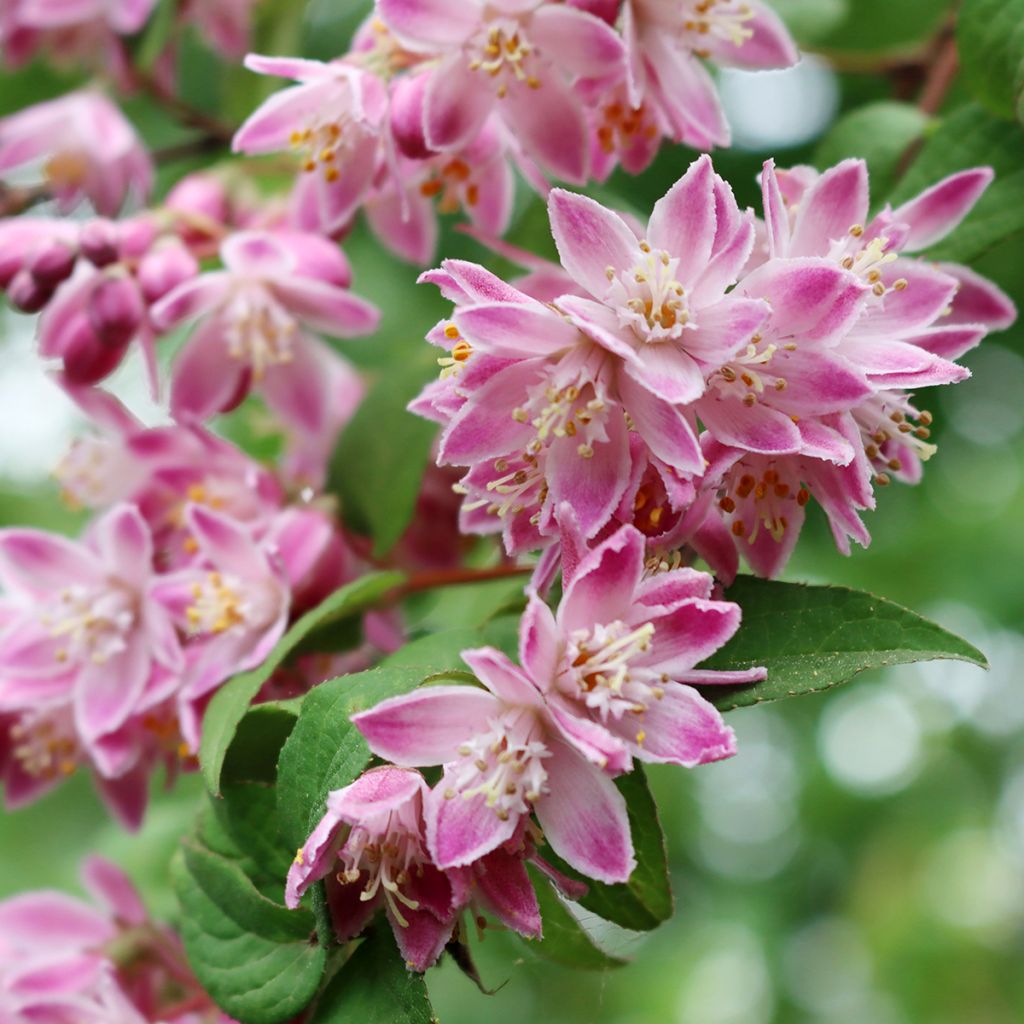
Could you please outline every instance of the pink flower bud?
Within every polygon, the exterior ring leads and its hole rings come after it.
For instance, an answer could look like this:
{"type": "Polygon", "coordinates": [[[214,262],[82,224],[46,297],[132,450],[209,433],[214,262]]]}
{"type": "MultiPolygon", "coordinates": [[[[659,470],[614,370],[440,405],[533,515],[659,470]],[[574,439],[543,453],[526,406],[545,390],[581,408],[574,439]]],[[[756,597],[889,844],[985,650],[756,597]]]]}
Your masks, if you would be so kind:
{"type": "Polygon", "coordinates": [[[87,313],[89,322],[101,344],[122,350],[137,331],[145,315],[145,307],[138,285],[134,279],[123,273],[114,272],[103,275],[92,289],[87,302],[87,313]]]}
{"type": "Polygon", "coordinates": [[[87,318],[78,317],[68,324],[68,334],[63,355],[65,375],[70,384],[82,386],[92,386],[105,378],[118,366],[125,353],[126,345],[118,346],[101,341],[92,328],[87,318]]]}
{"type": "Polygon", "coordinates": [[[194,173],[186,177],[171,190],[165,201],[165,207],[180,213],[210,220],[218,224],[225,224],[229,218],[229,200],[226,189],[220,179],[211,174],[194,173]]]}
{"type": "Polygon", "coordinates": [[[178,239],[168,239],[154,248],[142,258],[137,271],[137,279],[146,303],[154,303],[180,284],[198,274],[200,268],[198,262],[188,249],[178,239]]]}
{"type": "Polygon", "coordinates": [[[37,281],[29,271],[22,269],[16,273],[11,280],[7,290],[8,300],[13,307],[24,313],[35,313],[43,309],[53,295],[54,289],[37,281]]]}
{"type": "Polygon", "coordinates": [[[68,244],[55,240],[36,249],[26,262],[25,266],[39,285],[52,289],[69,277],[73,270],[77,259],[77,252],[68,244]]]}
{"type": "Polygon", "coordinates": [[[81,230],[79,238],[79,248],[84,257],[98,267],[104,267],[120,259],[118,228],[113,222],[105,219],[97,218],[86,223],[81,230]]]}
{"type": "Polygon", "coordinates": [[[158,234],[158,228],[153,219],[146,217],[139,217],[118,224],[119,251],[123,259],[137,259],[143,256],[153,244],[158,234]]]}
{"type": "Polygon", "coordinates": [[[400,151],[406,156],[413,159],[423,159],[431,156],[432,152],[426,143],[424,132],[424,102],[427,85],[431,77],[430,72],[417,75],[399,78],[392,88],[390,112],[392,134],[400,151]]]}

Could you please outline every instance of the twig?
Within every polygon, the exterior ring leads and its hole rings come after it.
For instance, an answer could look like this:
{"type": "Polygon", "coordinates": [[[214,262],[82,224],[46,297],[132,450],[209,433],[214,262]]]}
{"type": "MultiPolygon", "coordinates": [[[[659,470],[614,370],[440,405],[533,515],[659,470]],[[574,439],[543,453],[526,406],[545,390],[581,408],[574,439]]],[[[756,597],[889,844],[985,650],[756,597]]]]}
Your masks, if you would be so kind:
{"type": "Polygon", "coordinates": [[[152,159],[157,163],[165,163],[213,153],[224,148],[225,140],[218,135],[210,134],[205,134],[196,138],[156,149],[151,152],[152,159]]]}
{"type": "Polygon", "coordinates": [[[202,129],[205,134],[224,143],[230,143],[235,129],[212,116],[188,103],[169,90],[148,71],[135,67],[132,71],[133,80],[137,86],[168,111],[183,124],[202,129]]]}
{"type": "Polygon", "coordinates": [[[19,188],[6,186],[0,181],[0,217],[10,217],[18,215],[50,198],[50,193],[46,185],[39,185],[19,188]]]}

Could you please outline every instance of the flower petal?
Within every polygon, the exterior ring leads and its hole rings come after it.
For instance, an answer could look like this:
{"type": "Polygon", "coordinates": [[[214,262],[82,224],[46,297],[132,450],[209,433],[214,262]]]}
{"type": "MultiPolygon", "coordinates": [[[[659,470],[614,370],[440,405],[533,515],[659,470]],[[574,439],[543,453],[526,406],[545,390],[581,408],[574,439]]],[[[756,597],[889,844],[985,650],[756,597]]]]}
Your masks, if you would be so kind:
{"type": "Polygon", "coordinates": [[[824,172],[807,191],[800,204],[795,220],[789,254],[795,256],[827,256],[831,242],[847,237],[851,227],[857,225],[864,226],[868,212],[869,192],[867,166],[863,160],[847,159],[824,172]]]}
{"type": "Polygon", "coordinates": [[[953,231],[975,205],[995,176],[990,167],[977,167],[951,175],[894,210],[892,214],[894,220],[908,224],[911,230],[902,247],[909,252],[927,248],[953,231]]]}

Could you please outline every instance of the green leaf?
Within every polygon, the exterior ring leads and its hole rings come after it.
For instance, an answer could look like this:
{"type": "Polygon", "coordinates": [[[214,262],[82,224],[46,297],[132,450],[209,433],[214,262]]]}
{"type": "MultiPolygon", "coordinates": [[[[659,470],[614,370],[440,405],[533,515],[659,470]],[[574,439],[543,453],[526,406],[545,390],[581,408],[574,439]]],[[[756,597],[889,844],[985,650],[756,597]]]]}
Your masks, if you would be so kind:
{"type": "Polygon", "coordinates": [[[325,987],[310,1019],[310,1024],[436,1024],[423,977],[406,969],[392,934],[384,921],[378,920],[352,956],[325,987]]]}
{"type": "Polygon", "coordinates": [[[277,792],[281,829],[290,847],[294,849],[302,845],[323,814],[327,793],[350,784],[368,765],[372,756],[362,736],[349,720],[352,714],[373,706],[381,700],[409,692],[424,682],[424,670],[414,667],[379,667],[363,672],[345,676],[323,683],[306,696],[299,719],[280,756],[277,792]]]}
{"type": "Polygon", "coordinates": [[[637,866],[627,883],[607,884],[588,879],[570,867],[548,847],[542,855],[561,871],[587,885],[587,894],[578,901],[581,906],[607,920],[634,931],[652,930],[672,916],[673,899],[668,871],[666,845],[654,799],[648,787],[644,771],[640,764],[635,764],[633,771],[616,779],[616,784],[626,801],[637,866]]]}
{"type": "Polygon", "coordinates": [[[381,558],[390,551],[411,522],[436,431],[436,425],[406,411],[406,405],[420,392],[426,376],[425,368],[415,362],[403,371],[395,370],[383,376],[364,399],[342,435],[331,461],[328,488],[340,496],[345,521],[358,532],[367,534],[374,540],[374,555],[381,558]]]}
{"type": "Polygon", "coordinates": [[[953,233],[928,251],[930,258],[970,262],[1001,241],[1024,230],[1024,133],[1018,128],[994,117],[976,104],[968,104],[946,118],[929,139],[890,199],[894,206],[910,198],[949,174],[980,165],[992,165],[997,177],[964,221],[953,233]]]}
{"type": "Polygon", "coordinates": [[[292,862],[292,849],[281,836],[278,821],[275,787],[263,783],[251,782],[226,783],[222,784],[222,799],[212,800],[213,813],[234,846],[241,852],[252,867],[245,872],[258,886],[260,890],[276,901],[283,894],[284,882],[292,862]]]}
{"type": "Polygon", "coordinates": [[[814,157],[814,163],[820,168],[829,167],[848,157],[859,157],[865,159],[869,169],[872,193],[880,200],[892,189],[902,156],[911,144],[922,135],[931,119],[914,105],[892,101],[881,101],[856,108],[837,121],[818,145],[814,157]]]}
{"type": "Polygon", "coordinates": [[[239,723],[235,736],[229,746],[221,772],[221,786],[228,782],[256,782],[273,783],[276,778],[276,766],[278,754],[296,722],[301,701],[262,703],[250,708],[239,723]]]}
{"type": "Polygon", "coordinates": [[[703,689],[704,695],[723,711],[825,690],[846,682],[864,670],[936,659],[956,659],[987,667],[986,657],[971,644],[911,611],[869,593],[833,586],[816,586],[740,577],[726,594],[743,608],[742,626],[732,640],[701,667],[716,669],[744,669],[760,665],[768,668],[768,678],[762,683],[741,687],[714,686],[703,689]]]}
{"type": "Polygon", "coordinates": [[[165,53],[175,27],[177,8],[177,0],[158,0],[156,7],[150,15],[143,33],[138,41],[134,59],[137,66],[146,71],[151,70],[161,55],[165,53]]]}
{"type": "Polygon", "coordinates": [[[181,932],[190,963],[202,985],[225,1012],[246,1024],[274,1024],[291,1019],[308,1005],[315,994],[324,971],[327,952],[316,942],[314,916],[306,910],[290,911],[260,894],[238,864],[207,849],[194,838],[185,840],[172,865],[171,878],[181,906],[181,932]]]}
{"type": "Polygon", "coordinates": [[[202,772],[208,788],[216,795],[219,791],[221,775],[227,753],[239,725],[252,701],[269,678],[289,654],[313,633],[326,625],[359,613],[379,600],[385,593],[401,583],[404,577],[397,573],[378,573],[365,576],[341,588],[297,621],[288,631],[261,666],[234,678],[219,690],[211,701],[204,717],[200,757],[202,772]]]}
{"type": "Polygon", "coordinates": [[[625,961],[610,954],[598,947],[574,915],[568,906],[539,871],[531,865],[527,867],[537,895],[543,925],[543,938],[539,940],[523,940],[528,948],[537,955],[567,967],[590,969],[604,969],[622,965],[625,961]]]}
{"type": "Polygon", "coordinates": [[[771,5],[782,18],[798,43],[804,45],[816,43],[837,27],[846,18],[849,7],[849,0],[773,0],[771,5]]]}
{"type": "Polygon", "coordinates": [[[846,52],[908,52],[926,43],[939,28],[950,12],[951,0],[849,0],[845,17],[834,24],[828,34],[814,41],[825,49],[846,52]]]}
{"type": "Polygon", "coordinates": [[[493,646],[517,659],[519,615],[500,615],[480,627],[457,627],[420,637],[408,643],[382,661],[381,666],[407,667],[420,666],[432,672],[455,671],[466,671],[466,666],[461,657],[461,651],[470,648],[484,646],[493,646]]]}
{"type": "Polygon", "coordinates": [[[995,115],[1024,120],[1024,0],[964,0],[958,17],[957,37],[962,73],[971,94],[995,115]]]}

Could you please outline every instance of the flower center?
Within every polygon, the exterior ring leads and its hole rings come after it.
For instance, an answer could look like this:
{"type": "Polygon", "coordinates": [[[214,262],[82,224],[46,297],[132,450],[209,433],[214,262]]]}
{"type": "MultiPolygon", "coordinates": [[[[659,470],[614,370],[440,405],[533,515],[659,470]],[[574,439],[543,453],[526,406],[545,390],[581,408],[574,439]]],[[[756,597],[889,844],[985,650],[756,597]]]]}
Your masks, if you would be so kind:
{"type": "Polygon", "coordinates": [[[594,455],[593,442],[606,440],[603,415],[607,408],[607,402],[596,391],[591,383],[574,383],[563,386],[548,381],[532,386],[527,392],[529,399],[525,406],[515,408],[512,414],[514,419],[521,423],[529,422],[537,433],[528,446],[528,454],[536,455],[555,438],[578,438],[577,453],[584,458],[590,458],[594,455]]]}
{"type": "Polygon", "coordinates": [[[755,17],[755,12],[748,4],[731,0],[700,0],[684,11],[683,30],[702,36],[708,36],[723,40],[736,46],[741,46],[754,36],[754,30],[746,24],[755,17]]]}
{"type": "Polygon", "coordinates": [[[57,152],[48,159],[43,168],[43,173],[46,181],[53,189],[59,190],[79,187],[88,177],[90,165],[88,158],[82,153],[72,150],[57,152]]]}
{"type": "Polygon", "coordinates": [[[630,149],[640,139],[652,140],[658,138],[660,133],[656,122],[645,104],[635,109],[618,97],[605,105],[597,112],[600,120],[596,130],[598,142],[604,152],[609,154],[630,149]]]}
{"type": "Polygon", "coordinates": [[[854,417],[860,429],[866,455],[876,482],[884,486],[891,482],[889,472],[899,472],[904,468],[900,450],[909,449],[920,461],[928,461],[938,448],[929,441],[932,416],[930,412],[917,410],[906,397],[891,395],[876,396],[854,410],[854,417]]]}
{"type": "Polygon", "coordinates": [[[651,702],[660,699],[663,693],[660,674],[631,663],[648,652],[655,632],[655,626],[649,622],[632,629],[620,620],[612,623],[574,631],[568,639],[564,665],[559,678],[560,684],[570,695],[583,700],[587,707],[597,712],[603,721],[628,714],[643,714],[651,702]]]}
{"type": "Polygon", "coordinates": [[[438,197],[438,210],[442,213],[457,213],[463,206],[468,209],[476,206],[479,201],[479,183],[473,179],[471,166],[463,159],[457,157],[434,163],[427,179],[421,182],[419,190],[422,195],[429,198],[438,197]]]}
{"type": "Polygon", "coordinates": [[[220,634],[232,629],[239,631],[245,627],[255,625],[253,620],[259,617],[252,601],[243,597],[246,587],[241,580],[234,576],[212,571],[206,574],[205,579],[192,585],[193,603],[185,610],[191,632],[195,634],[220,634]]]}
{"type": "Polygon", "coordinates": [[[358,137],[362,136],[363,130],[345,110],[346,103],[350,104],[352,100],[339,98],[339,102],[330,106],[330,115],[321,112],[313,116],[303,128],[293,131],[290,136],[291,147],[301,155],[303,171],[311,174],[320,169],[324,179],[330,184],[339,180],[341,173],[339,168],[358,137]]]}
{"type": "Polygon", "coordinates": [[[509,81],[522,83],[533,89],[539,89],[542,83],[537,74],[538,64],[535,49],[524,36],[519,25],[512,20],[493,24],[479,34],[470,44],[471,59],[469,64],[470,70],[482,72],[497,81],[497,93],[500,99],[506,95],[509,81]]]}
{"type": "Polygon", "coordinates": [[[261,381],[268,369],[291,362],[294,357],[293,345],[299,333],[298,325],[288,312],[261,289],[241,289],[234,295],[225,310],[227,344],[231,356],[248,364],[256,381],[261,381]]]}
{"type": "MultiPolygon", "coordinates": [[[[779,346],[771,343],[762,346],[763,339],[760,334],[755,334],[745,350],[719,369],[713,380],[719,390],[739,397],[746,406],[752,406],[764,397],[766,392],[783,392],[787,386],[787,380],[770,372],[769,367],[779,346]]],[[[791,342],[782,347],[792,352],[798,346],[791,342]]]]}
{"type": "Polygon", "coordinates": [[[76,440],[53,471],[61,487],[61,497],[71,509],[94,508],[114,503],[123,491],[127,461],[121,447],[99,437],[84,437],[76,440]]]}
{"type": "Polygon", "coordinates": [[[59,776],[70,776],[76,769],[79,757],[79,748],[70,711],[27,713],[10,729],[13,755],[27,775],[36,778],[54,779],[59,776]]]}
{"type": "Polygon", "coordinates": [[[620,273],[610,266],[605,271],[610,284],[606,301],[616,307],[621,326],[630,326],[642,342],[654,343],[678,338],[688,326],[692,327],[684,298],[685,288],[676,278],[679,260],[663,250],[654,251],[647,241],[640,241],[641,259],[625,273],[620,273]]]}
{"type": "Polygon", "coordinates": [[[426,859],[417,824],[408,808],[402,808],[388,813],[384,822],[354,825],[338,856],[345,868],[336,875],[340,884],[352,884],[365,877],[365,883],[359,899],[363,901],[373,900],[381,891],[395,919],[405,928],[408,924],[401,907],[416,911],[420,904],[401,890],[409,884],[411,871],[426,859]]]}
{"type": "Polygon", "coordinates": [[[547,773],[542,761],[551,754],[539,738],[540,730],[535,714],[529,709],[513,709],[490,721],[490,730],[474,737],[459,748],[459,759],[454,768],[453,786],[445,790],[445,799],[473,799],[481,796],[502,821],[529,813],[531,804],[546,792],[547,773]]]}
{"type": "Polygon", "coordinates": [[[874,296],[880,298],[892,291],[903,291],[908,285],[907,279],[899,278],[889,287],[882,280],[882,269],[897,259],[898,253],[888,250],[890,239],[884,235],[876,237],[863,246],[860,241],[865,231],[863,225],[856,224],[850,227],[846,237],[832,243],[829,254],[831,258],[838,260],[843,268],[853,273],[870,285],[874,296]]]}
{"type": "Polygon", "coordinates": [[[104,589],[73,585],[62,590],[55,601],[43,611],[40,617],[52,637],[61,641],[54,655],[57,661],[78,663],[89,661],[95,664],[103,664],[126,649],[126,635],[135,627],[135,598],[124,588],[114,585],[104,589]]]}
{"type": "Polygon", "coordinates": [[[726,493],[719,501],[719,506],[726,514],[731,515],[744,508],[748,515],[736,514],[730,529],[737,538],[746,537],[749,543],[754,543],[762,526],[768,531],[776,542],[780,542],[789,526],[788,513],[793,502],[802,508],[810,499],[810,492],[804,487],[783,479],[776,468],[766,468],[759,479],[746,468],[741,466],[731,476],[726,486],[726,493]],[[753,528],[748,531],[747,521],[749,517],[753,519],[753,528]]]}

